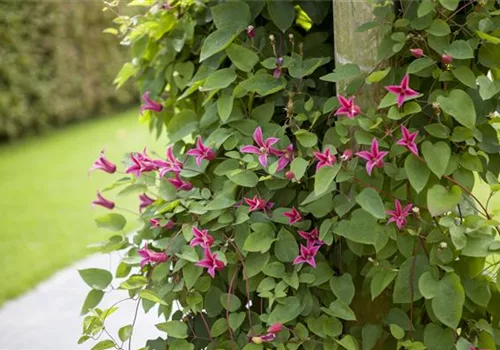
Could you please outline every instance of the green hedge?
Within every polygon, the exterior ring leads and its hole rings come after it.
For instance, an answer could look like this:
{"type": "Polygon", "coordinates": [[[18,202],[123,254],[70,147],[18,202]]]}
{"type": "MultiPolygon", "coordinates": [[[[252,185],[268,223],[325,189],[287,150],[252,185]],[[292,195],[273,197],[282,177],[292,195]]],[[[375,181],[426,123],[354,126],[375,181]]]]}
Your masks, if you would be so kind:
{"type": "Polygon", "coordinates": [[[29,132],[38,131],[48,125],[61,125],[73,120],[86,118],[107,111],[113,106],[130,103],[136,98],[132,90],[122,89],[116,91],[112,83],[115,76],[127,55],[116,43],[116,37],[101,32],[109,25],[111,15],[102,11],[102,2],[21,2],[0,0],[0,100],[0,139],[14,138],[29,132]]]}

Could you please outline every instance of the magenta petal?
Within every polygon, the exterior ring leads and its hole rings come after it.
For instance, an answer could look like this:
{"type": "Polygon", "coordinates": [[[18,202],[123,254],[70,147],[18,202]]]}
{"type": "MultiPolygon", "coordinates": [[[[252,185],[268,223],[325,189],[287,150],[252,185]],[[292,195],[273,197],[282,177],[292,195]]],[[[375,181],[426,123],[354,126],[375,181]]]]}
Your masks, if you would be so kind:
{"type": "Polygon", "coordinates": [[[279,139],[274,137],[268,137],[270,138],[266,139],[265,144],[266,148],[269,148],[270,147],[279,141],[279,139]]]}
{"type": "Polygon", "coordinates": [[[246,153],[260,154],[260,148],[259,148],[255,146],[247,145],[248,146],[243,146],[240,150],[241,152],[246,153]]]}
{"type": "Polygon", "coordinates": [[[261,147],[265,147],[265,144],[263,140],[263,136],[261,127],[257,127],[254,132],[253,137],[256,143],[261,147]]]}
{"type": "Polygon", "coordinates": [[[267,156],[266,154],[262,154],[260,155],[259,156],[259,161],[264,168],[267,166],[267,156]]]}
{"type": "Polygon", "coordinates": [[[370,161],[366,163],[366,168],[368,175],[370,175],[371,176],[373,169],[375,165],[375,163],[371,161],[370,161]]]}
{"type": "Polygon", "coordinates": [[[293,264],[295,265],[305,262],[305,260],[300,256],[298,256],[294,259],[293,264]]]}
{"type": "Polygon", "coordinates": [[[361,152],[357,152],[356,155],[368,161],[370,161],[372,158],[372,154],[370,152],[366,151],[359,151],[361,152]]]}

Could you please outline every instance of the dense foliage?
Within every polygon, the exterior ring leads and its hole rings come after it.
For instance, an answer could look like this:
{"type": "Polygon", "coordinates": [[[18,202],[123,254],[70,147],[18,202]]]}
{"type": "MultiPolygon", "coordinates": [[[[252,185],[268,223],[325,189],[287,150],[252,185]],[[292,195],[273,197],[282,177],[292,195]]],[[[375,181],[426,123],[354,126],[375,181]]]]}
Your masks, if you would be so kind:
{"type": "MultiPolygon", "coordinates": [[[[136,75],[145,94],[142,114],[159,133],[165,125],[170,143],[165,158],[139,150],[131,154],[123,177],[103,191],[94,204],[115,210],[107,190],[123,186],[122,193],[139,193],[142,228],[131,237],[117,235],[102,246],[104,251],[126,249],[125,257],[116,272],[114,288],[129,290],[130,298],[147,310],[156,305],[163,321],[156,326],[167,336],[148,342],[148,349],[414,349],[495,349],[500,343],[500,294],[495,255],[499,251],[498,224],[488,206],[492,195],[499,190],[500,147],[496,130],[500,59],[500,11],[495,2],[421,1],[379,3],[375,7],[376,22],[362,24],[361,32],[376,27],[384,33],[378,54],[381,63],[367,75],[355,64],[338,65],[332,73],[332,12],[330,2],[302,1],[247,1],[215,2],[175,1],[161,5],[151,1],[131,1],[146,7],[142,16],[115,19],[136,56],[122,71],[119,80],[136,75]],[[381,93],[379,106],[364,105],[356,95],[366,85],[381,93]],[[471,190],[480,181],[491,189],[489,199],[482,202],[471,190]],[[347,82],[345,91],[333,97],[334,82],[347,82]]],[[[94,308],[111,286],[112,274],[104,269],[81,270],[82,277],[93,288],[84,304],[84,334],[80,341],[102,334],[106,317],[115,309],[94,308]]],[[[95,349],[124,348],[133,332],[133,315],[115,338],[103,340],[95,349]]],[[[110,213],[96,219],[99,226],[121,231],[125,222],[120,214],[110,213]]],[[[102,155],[93,168],[114,174],[116,167],[102,155]]]]}
{"type": "Polygon", "coordinates": [[[102,4],[97,2],[23,1],[1,1],[0,6],[0,43],[0,130],[0,139],[20,137],[24,133],[38,131],[49,125],[61,125],[69,121],[86,118],[132,102],[135,96],[131,87],[116,92],[111,84],[116,73],[125,61],[123,57],[126,51],[118,45],[112,35],[101,33],[107,26],[110,16],[102,13],[102,4]]]}

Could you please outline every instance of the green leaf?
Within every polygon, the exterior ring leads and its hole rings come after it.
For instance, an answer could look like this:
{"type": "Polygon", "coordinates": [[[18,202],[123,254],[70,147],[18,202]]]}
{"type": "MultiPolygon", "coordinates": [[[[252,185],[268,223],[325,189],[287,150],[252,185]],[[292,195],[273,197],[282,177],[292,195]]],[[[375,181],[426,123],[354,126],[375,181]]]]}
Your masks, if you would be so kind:
{"type": "Polygon", "coordinates": [[[480,31],[476,31],[476,33],[478,36],[480,38],[489,42],[493,44],[499,44],[500,42],[500,38],[496,37],[480,31]]]}
{"type": "Polygon", "coordinates": [[[167,322],[161,323],[156,325],[156,326],[158,330],[166,332],[169,337],[177,338],[179,339],[183,339],[187,338],[188,328],[188,327],[185,322],[179,321],[169,321],[167,322]]]}
{"type": "Polygon", "coordinates": [[[113,348],[115,348],[115,345],[113,341],[108,339],[106,340],[101,341],[92,347],[91,350],[103,350],[113,348]]]}
{"type": "Polygon", "coordinates": [[[321,77],[320,76],[320,80],[331,82],[337,82],[349,79],[356,77],[362,73],[358,65],[350,63],[337,67],[334,72],[321,77]]]}
{"type": "Polygon", "coordinates": [[[295,132],[295,136],[296,136],[301,145],[308,148],[313,147],[317,144],[318,139],[316,135],[316,134],[313,133],[303,129],[301,129],[295,132]]]}
{"type": "Polygon", "coordinates": [[[301,313],[303,309],[299,299],[294,296],[283,298],[283,304],[278,304],[274,307],[269,316],[266,323],[270,325],[276,323],[286,324],[287,322],[295,320],[301,313]]]}
{"type": "Polygon", "coordinates": [[[270,248],[275,239],[273,231],[258,231],[250,234],[247,238],[244,243],[243,249],[250,252],[259,252],[263,253],[267,252],[270,248]]]}
{"type": "Polygon", "coordinates": [[[133,329],[132,325],[128,325],[121,327],[118,332],[119,337],[121,341],[125,342],[126,341],[131,337],[133,329]]]}
{"type": "Polygon", "coordinates": [[[251,50],[243,46],[233,43],[226,48],[226,52],[228,56],[232,62],[237,68],[245,72],[250,72],[260,59],[257,54],[251,50]]]}
{"type": "Polygon", "coordinates": [[[215,24],[218,29],[229,27],[237,26],[242,28],[246,28],[250,23],[250,11],[249,7],[245,2],[241,1],[232,1],[219,4],[210,8],[212,15],[213,20],[215,24]]]}
{"type": "Polygon", "coordinates": [[[356,316],[354,312],[345,302],[340,299],[337,299],[329,305],[329,310],[331,315],[335,317],[349,321],[354,321],[356,320],[356,316]]]}
{"type": "Polygon", "coordinates": [[[420,18],[425,16],[433,11],[436,5],[432,0],[423,0],[420,4],[418,8],[417,13],[418,17],[420,18]]]}
{"type": "Polygon", "coordinates": [[[112,275],[108,270],[93,268],[88,269],[78,270],[79,274],[87,285],[94,289],[98,290],[102,290],[106,289],[112,280],[112,275]]]}
{"type": "Polygon", "coordinates": [[[249,253],[246,257],[245,271],[248,278],[250,278],[262,272],[263,269],[267,264],[270,258],[270,254],[268,253],[263,254],[259,253],[249,253]]]}
{"type": "Polygon", "coordinates": [[[438,290],[439,284],[439,280],[435,279],[431,271],[426,271],[428,272],[423,273],[418,282],[418,287],[421,293],[424,297],[426,299],[433,299],[436,294],[438,290]]]}
{"type": "Polygon", "coordinates": [[[249,92],[254,92],[262,96],[266,96],[277,92],[284,89],[286,85],[286,80],[282,77],[277,79],[272,76],[268,74],[258,74],[240,83],[237,87],[241,88],[249,92]]]}
{"type": "Polygon", "coordinates": [[[200,90],[207,91],[219,89],[223,89],[229,86],[236,78],[236,74],[233,68],[225,68],[216,71],[209,75],[204,84],[200,90]]]}
{"type": "Polygon", "coordinates": [[[370,283],[370,288],[372,299],[373,300],[383,292],[395,278],[398,274],[398,271],[395,271],[388,268],[379,268],[373,277],[370,283]]]}
{"type": "Polygon", "coordinates": [[[422,153],[427,165],[432,172],[439,178],[441,178],[445,172],[451,157],[451,150],[449,146],[446,142],[442,141],[433,144],[429,141],[424,141],[421,147],[422,153]]]}
{"type": "Polygon", "coordinates": [[[433,35],[438,37],[443,36],[445,36],[451,33],[450,27],[448,25],[444,20],[440,19],[435,19],[432,23],[430,27],[426,29],[426,32],[433,35]]]}
{"type": "Polygon", "coordinates": [[[135,289],[139,288],[148,284],[148,280],[144,276],[134,275],[125,281],[121,282],[120,287],[120,288],[125,289],[135,289]]]}
{"type": "Polygon", "coordinates": [[[450,211],[458,205],[462,194],[462,190],[456,185],[452,186],[449,191],[441,185],[435,185],[427,191],[427,204],[429,212],[433,216],[437,216],[445,213],[450,211]]]}
{"type": "Polygon", "coordinates": [[[229,46],[232,42],[232,41],[245,29],[237,25],[233,25],[235,26],[225,27],[217,30],[208,35],[203,43],[201,50],[200,57],[200,62],[201,62],[210,57],[223,50],[229,46]]]}
{"type": "Polygon", "coordinates": [[[484,276],[479,276],[473,279],[463,279],[462,282],[467,297],[471,300],[476,304],[486,309],[488,306],[491,299],[491,294],[489,282],[484,276]]]}
{"type": "Polygon", "coordinates": [[[460,280],[460,277],[454,273],[448,273],[440,280],[438,289],[435,296],[432,300],[432,309],[437,319],[447,326],[454,329],[457,328],[462,316],[462,310],[465,300],[465,293],[460,280]]]}
{"type": "MultiPolygon", "coordinates": [[[[424,342],[428,350],[448,350],[455,349],[454,344],[454,334],[453,330],[448,328],[446,329],[441,328],[438,324],[430,323],[425,327],[424,336],[424,342]]],[[[469,350],[469,348],[466,349],[469,350]]]]}
{"type": "Polygon", "coordinates": [[[139,292],[138,295],[141,299],[144,299],[156,303],[164,305],[167,305],[165,301],[164,301],[154,292],[152,290],[148,290],[144,289],[139,292]]]}
{"type": "Polygon", "coordinates": [[[314,192],[316,196],[320,196],[328,191],[331,185],[334,181],[335,176],[336,176],[340,169],[340,165],[341,164],[337,163],[332,166],[324,166],[317,171],[315,177],[314,188],[314,192]]]}
{"type": "Polygon", "coordinates": [[[413,154],[409,154],[405,161],[404,166],[408,179],[411,185],[417,193],[421,192],[425,187],[428,181],[430,175],[430,171],[426,164],[424,164],[416,158],[413,154]]]}
{"type": "Polygon", "coordinates": [[[458,6],[459,2],[459,0],[439,0],[442,6],[451,11],[455,11],[458,6]]]}
{"type": "Polygon", "coordinates": [[[293,158],[295,159],[291,162],[290,170],[294,173],[295,177],[295,179],[300,180],[304,175],[306,171],[309,164],[309,162],[302,158],[298,157],[297,158],[293,158]]]}
{"type": "Polygon", "coordinates": [[[376,325],[367,323],[363,325],[362,332],[362,349],[365,350],[369,350],[374,348],[378,340],[382,334],[382,329],[381,325],[376,325]]]}
{"type": "Polygon", "coordinates": [[[226,175],[232,182],[238,185],[245,187],[255,187],[259,181],[258,177],[253,171],[247,170],[238,169],[226,174],[226,175]]]}
{"type": "Polygon", "coordinates": [[[432,123],[434,124],[429,124],[425,126],[424,127],[425,130],[431,135],[437,138],[445,139],[449,138],[450,134],[450,131],[448,127],[443,124],[439,123],[432,123]]]}
{"type": "Polygon", "coordinates": [[[228,119],[231,113],[233,107],[234,97],[231,95],[221,95],[217,101],[217,108],[219,116],[222,122],[225,123],[228,119]]]}
{"type": "Polygon", "coordinates": [[[303,60],[302,59],[298,60],[298,59],[293,60],[289,67],[288,66],[288,71],[291,77],[299,79],[309,75],[313,74],[316,69],[330,61],[330,57],[321,57],[319,58],[311,58],[303,60]]]}
{"type": "Polygon", "coordinates": [[[255,120],[260,124],[269,123],[272,118],[273,114],[274,116],[275,104],[273,103],[265,103],[254,108],[251,113],[251,118],[255,120]]]}
{"type": "Polygon", "coordinates": [[[229,322],[231,329],[236,330],[241,326],[245,319],[246,315],[246,313],[245,312],[242,312],[238,313],[234,313],[230,314],[229,318],[229,322]]]}
{"type": "Polygon", "coordinates": [[[193,110],[185,109],[173,115],[175,116],[170,120],[167,126],[168,136],[169,142],[174,143],[189,135],[198,129],[198,118],[196,114],[193,110]]]}
{"type": "Polygon", "coordinates": [[[298,247],[296,238],[289,231],[282,227],[278,234],[278,236],[275,245],[274,250],[276,257],[279,261],[286,262],[292,262],[299,252],[299,248],[298,247]]]}
{"type": "Polygon", "coordinates": [[[384,229],[377,223],[377,219],[369,213],[362,209],[355,209],[351,215],[351,220],[343,220],[334,228],[334,232],[341,236],[345,237],[350,240],[357,243],[372,245],[376,247],[382,246],[386,243],[388,238],[384,229]]]}
{"type": "Polygon", "coordinates": [[[81,312],[81,316],[87,314],[90,310],[95,308],[100,302],[104,296],[104,292],[100,290],[92,289],[88,294],[83,304],[81,312]]]}
{"type": "Polygon", "coordinates": [[[383,70],[376,71],[372,73],[366,78],[366,82],[369,84],[375,83],[379,82],[385,78],[390,71],[391,69],[390,67],[383,70]]]}
{"type": "Polygon", "coordinates": [[[224,293],[220,295],[220,302],[224,309],[226,309],[230,312],[234,312],[238,310],[241,306],[241,302],[239,298],[236,295],[227,293],[224,293]]]}
{"type": "Polygon", "coordinates": [[[96,223],[99,228],[104,228],[113,231],[122,231],[126,224],[126,220],[124,216],[120,214],[114,213],[109,213],[102,216],[98,217],[94,219],[96,223]]]}
{"type": "Polygon", "coordinates": [[[276,1],[272,0],[267,0],[266,3],[268,12],[271,19],[282,32],[284,32],[289,29],[293,22],[295,18],[295,12],[293,4],[291,1],[287,0],[276,1]]]}
{"type": "Polygon", "coordinates": [[[478,76],[479,92],[482,99],[483,100],[487,100],[491,98],[497,94],[500,90],[500,85],[497,81],[493,81],[488,78],[489,77],[484,76],[480,76],[479,78],[478,76]]]}
{"type": "Polygon", "coordinates": [[[348,305],[351,304],[355,294],[355,288],[351,274],[345,273],[341,276],[335,276],[331,278],[329,283],[331,289],[337,298],[341,300],[348,305]]]}
{"type": "Polygon", "coordinates": [[[412,74],[418,73],[419,72],[428,67],[432,66],[435,62],[431,59],[427,57],[422,57],[424,58],[419,58],[413,61],[408,65],[407,69],[407,73],[412,74]]]}
{"type": "Polygon", "coordinates": [[[450,55],[455,59],[470,59],[474,58],[474,54],[473,50],[467,41],[461,40],[457,40],[453,42],[452,42],[446,52],[450,55]]]}
{"type": "Polygon", "coordinates": [[[211,329],[211,333],[213,337],[218,337],[225,333],[228,329],[228,323],[226,319],[224,318],[220,318],[213,323],[211,329]]]}
{"type": "Polygon", "coordinates": [[[363,209],[371,214],[375,217],[379,219],[384,219],[386,216],[384,205],[380,196],[378,192],[372,188],[366,187],[355,197],[357,202],[363,209]]]}
{"type": "Polygon", "coordinates": [[[473,89],[476,89],[476,77],[474,73],[473,73],[471,69],[465,66],[460,66],[455,69],[452,70],[452,74],[462,83],[467,86],[473,89]]]}
{"type": "Polygon", "coordinates": [[[340,341],[336,340],[342,347],[348,350],[358,350],[359,348],[355,339],[352,335],[345,335],[340,341]]]}
{"type": "Polygon", "coordinates": [[[234,199],[227,198],[227,197],[223,195],[218,195],[215,199],[208,203],[205,207],[206,210],[219,210],[228,208],[233,206],[236,202],[234,199]]]}
{"type": "Polygon", "coordinates": [[[413,302],[418,300],[423,297],[418,288],[418,282],[422,274],[427,270],[429,263],[426,257],[422,255],[417,255],[414,257],[409,257],[401,266],[397,275],[394,287],[393,298],[393,303],[410,303],[412,294],[413,296],[413,302]],[[413,294],[411,290],[411,286],[413,286],[413,294]],[[410,282],[412,278],[413,283],[410,282]]]}
{"type": "Polygon", "coordinates": [[[404,338],[405,334],[404,330],[402,328],[395,324],[390,324],[390,331],[394,338],[399,340],[403,338],[404,338]]]}

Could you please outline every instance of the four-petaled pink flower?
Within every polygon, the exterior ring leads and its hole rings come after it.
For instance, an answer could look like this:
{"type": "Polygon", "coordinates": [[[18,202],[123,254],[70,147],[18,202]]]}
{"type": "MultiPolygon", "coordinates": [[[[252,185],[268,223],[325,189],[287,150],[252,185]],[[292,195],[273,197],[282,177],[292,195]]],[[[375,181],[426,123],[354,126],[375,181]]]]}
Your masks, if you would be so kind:
{"type": "Polygon", "coordinates": [[[346,149],[342,154],[340,157],[340,160],[344,162],[345,161],[347,161],[352,158],[352,151],[350,149],[346,149]]]}
{"type": "Polygon", "coordinates": [[[276,156],[279,157],[278,162],[277,170],[276,171],[278,172],[284,169],[294,158],[294,148],[292,144],[290,144],[283,150],[276,150],[278,149],[271,148],[271,153],[276,156]]]}
{"type": "Polygon", "coordinates": [[[337,96],[339,102],[341,106],[339,107],[335,113],[335,115],[343,115],[350,119],[352,119],[361,113],[361,109],[358,105],[354,104],[354,101],[355,97],[353,96],[348,99],[347,99],[341,95],[337,96]]]}
{"type": "Polygon", "coordinates": [[[276,67],[273,72],[273,77],[277,79],[278,78],[281,76],[281,70],[283,62],[283,58],[280,56],[276,58],[276,67]]]}
{"type": "Polygon", "coordinates": [[[314,229],[308,232],[299,230],[298,233],[301,237],[307,240],[308,245],[321,245],[325,243],[319,239],[319,233],[317,228],[314,228],[314,229]]]}
{"type": "Polygon", "coordinates": [[[153,160],[153,164],[160,170],[160,179],[167,173],[173,172],[174,173],[180,173],[182,169],[183,165],[181,161],[174,157],[174,151],[172,146],[168,146],[166,152],[167,160],[159,159],[153,160]]]}
{"type": "Polygon", "coordinates": [[[208,234],[208,230],[201,230],[196,227],[192,227],[192,232],[194,236],[190,243],[190,246],[194,247],[198,245],[199,245],[203,248],[206,249],[210,248],[214,241],[214,237],[208,234]]]}
{"type": "Polygon", "coordinates": [[[293,262],[294,265],[302,263],[307,263],[313,267],[316,267],[315,257],[321,246],[319,245],[315,245],[308,241],[307,246],[305,246],[301,244],[300,247],[300,252],[299,256],[296,257],[293,262]]]}
{"type": "Polygon", "coordinates": [[[168,181],[178,190],[183,190],[188,191],[192,189],[193,187],[192,183],[184,181],[181,179],[178,173],[176,173],[174,178],[169,178],[168,181]]]}
{"type": "Polygon", "coordinates": [[[195,264],[200,267],[207,268],[207,271],[209,275],[213,278],[215,277],[215,272],[223,269],[225,265],[223,261],[217,259],[217,253],[211,253],[210,249],[205,249],[204,253],[205,257],[204,259],[195,264]]]}
{"type": "Polygon", "coordinates": [[[356,155],[366,160],[367,160],[366,166],[367,174],[371,175],[374,167],[380,168],[384,166],[384,162],[383,158],[390,152],[384,151],[379,151],[377,138],[373,138],[371,146],[371,151],[361,151],[356,153],[356,155]]]}
{"type": "Polygon", "coordinates": [[[256,196],[255,195],[253,199],[245,198],[244,197],[245,202],[250,206],[249,210],[250,212],[255,211],[259,211],[257,210],[263,211],[271,209],[274,205],[274,203],[263,199],[256,196]]]}
{"type": "Polygon", "coordinates": [[[412,48],[414,49],[410,49],[410,53],[416,58],[420,58],[424,56],[424,53],[422,49],[420,48],[412,48]]]}
{"type": "Polygon", "coordinates": [[[284,216],[288,218],[290,226],[291,225],[292,225],[303,220],[303,218],[299,211],[294,207],[291,207],[293,208],[289,211],[283,213],[284,216]]]}
{"type": "Polygon", "coordinates": [[[418,131],[413,132],[415,133],[410,133],[410,132],[403,124],[401,127],[402,137],[401,139],[397,141],[397,144],[405,147],[413,154],[418,156],[418,148],[415,142],[416,139],[418,135],[418,131]]]}
{"type": "Polygon", "coordinates": [[[144,102],[143,103],[140,108],[140,113],[142,113],[146,110],[150,110],[154,112],[160,112],[164,109],[163,108],[162,104],[155,101],[150,98],[150,91],[146,91],[143,95],[142,97],[144,102]]]}
{"type": "Polygon", "coordinates": [[[97,199],[91,202],[94,206],[96,205],[104,207],[111,210],[115,207],[115,203],[112,201],[106,199],[102,196],[100,192],[97,192],[97,199]]]}
{"type": "Polygon", "coordinates": [[[401,107],[407,99],[411,98],[420,94],[418,92],[414,90],[409,87],[409,76],[407,73],[403,78],[400,84],[401,85],[396,85],[386,86],[385,89],[394,94],[397,95],[397,103],[398,107],[401,107]]]}
{"type": "Polygon", "coordinates": [[[147,264],[158,264],[166,262],[168,258],[167,254],[164,252],[158,252],[151,250],[147,248],[147,245],[145,245],[144,248],[137,250],[138,254],[142,257],[142,259],[140,263],[141,267],[145,266],[147,264]]]}
{"type": "Polygon", "coordinates": [[[259,154],[259,161],[262,166],[265,167],[267,166],[268,157],[271,153],[276,151],[271,147],[280,140],[274,137],[268,138],[264,141],[261,127],[257,127],[254,132],[253,137],[255,142],[258,146],[249,145],[241,147],[241,152],[246,153],[259,154]]]}
{"type": "Polygon", "coordinates": [[[145,193],[144,193],[140,195],[139,196],[140,203],[139,207],[139,211],[141,212],[146,208],[155,202],[155,200],[151,198],[145,193]]]}
{"type": "Polygon", "coordinates": [[[131,153],[130,156],[132,163],[132,165],[126,169],[125,173],[133,173],[138,177],[144,172],[149,172],[157,169],[154,163],[151,159],[147,154],[146,147],[142,153],[131,153]]]}
{"type": "Polygon", "coordinates": [[[102,150],[98,159],[94,162],[92,166],[89,170],[88,172],[89,174],[94,171],[99,169],[111,174],[115,172],[116,170],[116,166],[107,159],[104,154],[104,150],[102,150]]]}
{"type": "Polygon", "coordinates": [[[201,167],[202,160],[205,159],[209,161],[213,160],[216,156],[216,154],[212,149],[208,147],[203,144],[201,136],[199,136],[196,143],[196,147],[192,149],[187,152],[187,155],[195,156],[196,158],[196,164],[201,167]]]}
{"type": "Polygon", "coordinates": [[[175,225],[175,222],[172,220],[168,220],[162,227],[160,219],[151,219],[149,220],[152,226],[152,228],[165,228],[169,230],[173,229],[175,225]]]}
{"type": "Polygon", "coordinates": [[[255,29],[253,25],[249,25],[246,29],[247,36],[251,39],[255,37],[255,29]]]}
{"type": "Polygon", "coordinates": [[[400,201],[397,198],[395,201],[395,210],[387,210],[386,212],[391,216],[388,221],[388,223],[395,222],[399,230],[401,230],[407,223],[407,216],[409,216],[410,210],[411,210],[413,206],[411,203],[402,208],[400,201]]]}
{"type": "Polygon", "coordinates": [[[318,170],[323,167],[326,166],[331,166],[336,163],[336,159],[335,155],[331,154],[331,152],[330,148],[326,148],[323,152],[323,153],[317,151],[313,152],[314,157],[318,160],[317,167],[316,165],[316,170],[318,170]]]}

